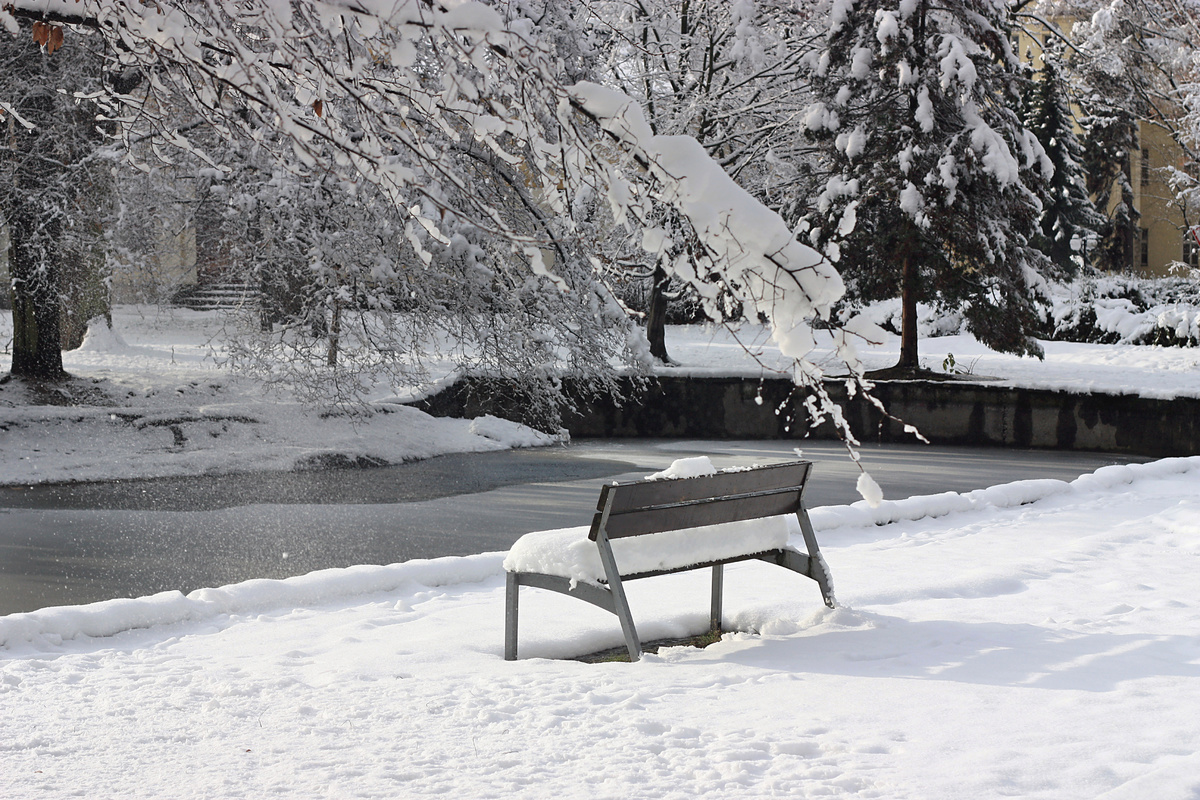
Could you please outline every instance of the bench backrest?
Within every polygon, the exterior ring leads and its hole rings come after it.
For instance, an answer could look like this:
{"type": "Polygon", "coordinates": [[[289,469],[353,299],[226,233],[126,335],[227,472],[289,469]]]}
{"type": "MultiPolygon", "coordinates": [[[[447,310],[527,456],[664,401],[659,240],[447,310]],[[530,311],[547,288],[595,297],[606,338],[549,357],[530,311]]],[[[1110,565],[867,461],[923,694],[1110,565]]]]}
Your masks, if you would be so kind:
{"type": "Polygon", "coordinates": [[[689,478],[648,481],[644,480],[606,485],[602,488],[589,536],[595,542],[603,524],[609,539],[613,539],[795,513],[801,509],[804,486],[813,464],[807,461],[797,461],[740,471],[689,478]],[[609,515],[604,520],[604,511],[607,506],[609,515]]]}

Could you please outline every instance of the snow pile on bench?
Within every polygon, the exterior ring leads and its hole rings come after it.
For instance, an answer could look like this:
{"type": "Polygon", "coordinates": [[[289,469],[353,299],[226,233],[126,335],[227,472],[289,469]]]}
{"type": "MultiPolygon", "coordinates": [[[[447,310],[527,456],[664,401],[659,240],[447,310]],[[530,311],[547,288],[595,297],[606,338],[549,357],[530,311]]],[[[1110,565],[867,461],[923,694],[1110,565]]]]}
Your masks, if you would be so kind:
{"type": "Polygon", "coordinates": [[[716,475],[718,471],[708,456],[693,457],[677,459],[665,470],[646,476],[645,480],[665,480],[716,475]]]}
{"type": "MultiPolygon", "coordinates": [[[[614,556],[623,575],[677,568],[788,547],[790,517],[782,516],[611,540],[614,556]]],[[[503,564],[505,571],[555,575],[592,584],[600,584],[605,575],[595,542],[588,538],[590,526],[533,532],[521,537],[510,550],[503,564]]]]}

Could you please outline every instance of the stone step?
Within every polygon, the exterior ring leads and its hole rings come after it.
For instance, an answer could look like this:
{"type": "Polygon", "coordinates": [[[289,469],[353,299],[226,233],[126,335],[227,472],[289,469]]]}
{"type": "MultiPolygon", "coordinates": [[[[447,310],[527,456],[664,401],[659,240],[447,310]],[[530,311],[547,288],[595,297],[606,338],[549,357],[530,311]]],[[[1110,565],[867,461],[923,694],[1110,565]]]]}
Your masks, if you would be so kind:
{"type": "Polygon", "coordinates": [[[250,303],[258,304],[261,292],[251,284],[234,282],[222,282],[209,284],[187,286],[176,292],[170,301],[174,305],[200,310],[234,309],[250,303]]]}

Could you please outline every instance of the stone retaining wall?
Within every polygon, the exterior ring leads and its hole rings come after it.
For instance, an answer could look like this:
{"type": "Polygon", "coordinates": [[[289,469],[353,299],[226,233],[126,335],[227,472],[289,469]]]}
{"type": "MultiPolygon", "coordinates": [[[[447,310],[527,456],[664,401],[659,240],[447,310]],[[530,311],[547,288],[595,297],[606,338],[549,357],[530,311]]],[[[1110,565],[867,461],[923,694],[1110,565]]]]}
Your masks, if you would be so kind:
{"type": "MultiPolygon", "coordinates": [[[[862,441],[913,442],[914,436],[904,431],[904,424],[913,425],[934,444],[1088,450],[1162,457],[1200,454],[1200,399],[1157,400],[1125,395],[1115,396],[1001,387],[985,383],[905,381],[878,382],[874,392],[893,418],[887,418],[863,398],[847,399],[844,385],[829,383],[830,394],[842,403],[854,434],[862,441]]],[[[621,407],[606,398],[580,403],[580,412],[564,414],[564,423],[574,438],[662,437],[760,439],[833,438],[833,427],[826,423],[810,431],[803,403],[806,395],[786,380],[678,377],[664,376],[641,393],[621,407]]],[[[422,404],[433,414],[475,416],[485,413],[513,416],[487,399],[495,395],[483,381],[468,381],[457,384],[422,404]]]]}

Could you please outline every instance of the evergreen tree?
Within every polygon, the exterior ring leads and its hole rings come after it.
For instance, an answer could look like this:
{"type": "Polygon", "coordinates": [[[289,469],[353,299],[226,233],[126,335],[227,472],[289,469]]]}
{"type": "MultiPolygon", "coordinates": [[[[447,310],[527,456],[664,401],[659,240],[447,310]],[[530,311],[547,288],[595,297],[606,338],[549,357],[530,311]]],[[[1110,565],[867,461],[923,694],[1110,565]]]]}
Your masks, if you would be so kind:
{"type": "Polygon", "coordinates": [[[1133,267],[1136,232],[1140,215],[1134,204],[1134,192],[1130,178],[1131,167],[1130,154],[1138,146],[1137,119],[1128,110],[1106,104],[1083,118],[1082,122],[1085,132],[1083,162],[1087,178],[1087,188],[1097,208],[1108,209],[1106,222],[1101,229],[1101,242],[1094,259],[1095,266],[1107,271],[1128,271],[1133,267]]]}
{"type": "Polygon", "coordinates": [[[1098,212],[1089,195],[1087,176],[1083,168],[1084,150],[1074,129],[1075,121],[1067,100],[1062,69],[1055,55],[1044,51],[1041,78],[1031,83],[1027,108],[1027,126],[1037,137],[1054,168],[1043,197],[1043,209],[1039,247],[1063,273],[1070,274],[1076,270],[1086,253],[1094,249],[1107,225],[1107,219],[1098,212]]]}
{"type": "Polygon", "coordinates": [[[821,145],[831,174],[808,220],[810,239],[837,262],[851,292],[863,301],[902,296],[902,352],[896,369],[918,370],[916,311],[918,301],[963,311],[969,330],[987,346],[1010,353],[1041,355],[1041,347],[1027,334],[1037,325],[1026,279],[1030,271],[1043,272],[1049,261],[1033,244],[1042,207],[1035,193],[1053,170],[1040,144],[1018,117],[1023,79],[1010,45],[1006,6],[986,0],[950,0],[936,4],[926,0],[842,0],[833,5],[824,49],[814,56],[807,71],[816,97],[805,118],[809,136],[821,145]]]}

